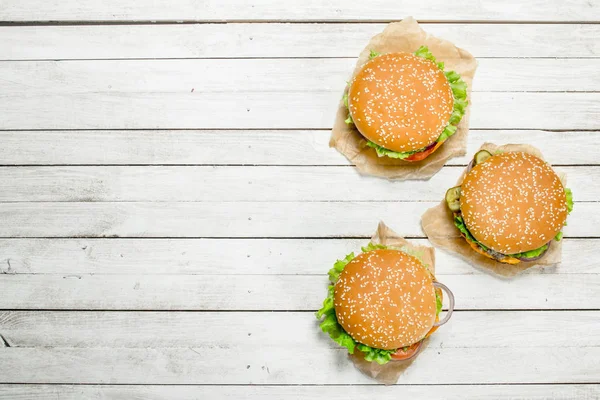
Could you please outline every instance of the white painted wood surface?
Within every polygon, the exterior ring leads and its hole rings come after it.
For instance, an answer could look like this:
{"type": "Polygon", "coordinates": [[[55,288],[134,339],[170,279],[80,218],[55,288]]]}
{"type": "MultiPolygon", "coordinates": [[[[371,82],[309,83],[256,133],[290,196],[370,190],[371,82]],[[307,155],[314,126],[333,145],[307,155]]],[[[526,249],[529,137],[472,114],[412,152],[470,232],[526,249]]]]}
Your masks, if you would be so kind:
{"type": "MultiPolygon", "coordinates": [[[[374,201],[350,202],[290,202],[41,202],[5,202],[0,210],[0,237],[216,237],[277,237],[284,238],[321,237],[370,237],[375,230],[377,221],[384,220],[394,227],[398,234],[411,237],[423,237],[419,218],[425,211],[439,203],[427,201],[415,202],[374,201]]],[[[564,230],[566,237],[600,237],[600,203],[596,202],[575,203],[577,211],[570,215],[569,224],[564,230]]]]}
{"type": "MultiPolygon", "coordinates": [[[[240,60],[223,62],[224,70],[220,70],[214,61],[207,62],[203,60],[121,61],[106,60],[100,63],[92,61],[53,62],[1,62],[0,69],[5,85],[0,107],[3,111],[0,129],[117,129],[125,127],[132,129],[238,129],[242,128],[265,129],[286,129],[329,128],[338,105],[345,81],[351,70],[351,60],[343,60],[344,68],[339,62],[270,60],[274,67],[262,68],[266,61],[240,60]],[[314,73],[314,63],[323,64],[315,70],[333,69],[331,73],[314,73]]],[[[510,80],[530,82],[535,79],[538,83],[514,84],[517,92],[497,91],[506,86],[506,77],[495,84],[486,84],[485,77],[480,87],[477,80],[473,85],[471,126],[475,128],[496,129],[597,129],[600,112],[600,94],[593,91],[595,81],[600,82],[596,60],[541,62],[548,68],[547,77],[537,63],[510,80]],[[587,81],[575,78],[561,85],[543,83],[560,79],[560,71],[569,70],[570,74],[588,77],[587,81]],[[572,92],[555,92],[569,88],[572,92]]],[[[488,82],[514,67],[511,63],[504,63],[505,67],[489,74],[488,82]]]]}
{"type": "MultiPolygon", "coordinates": [[[[0,122],[0,129],[10,130],[19,129],[147,129],[298,129],[325,128],[331,125],[341,97],[341,91],[288,93],[284,90],[277,92],[230,92],[198,93],[191,90],[200,85],[191,85],[185,90],[154,92],[145,84],[134,90],[115,91],[103,77],[108,89],[98,92],[79,92],[68,84],[70,77],[62,81],[48,81],[47,88],[28,87],[28,91],[23,87],[0,96],[0,106],[3,110],[3,118],[0,122]],[[70,87],[64,94],[57,88],[62,85],[70,87]],[[38,103],[44,107],[35,108],[38,103]]],[[[472,128],[501,129],[597,129],[600,112],[600,94],[596,92],[585,93],[527,92],[475,92],[472,97],[472,128]]]]}
{"type": "Polygon", "coordinates": [[[382,400],[395,400],[399,398],[408,398],[416,400],[429,400],[443,393],[444,398],[450,400],[462,400],[468,397],[486,400],[490,400],[523,398],[537,400],[546,400],[552,398],[567,400],[595,400],[600,394],[596,385],[561,384],[545,385],[520,385],[453,385],[417,386],[398,385],[393,387],[373,386],[257,386],[196,386],[154,385],[136,386],[120,385],[116,386],[106,385],[14,385],[0,386],[0,396],[11,399],[28,400],[54,400],[58,398],[62,400],[101,399],[127,400],[134,399],[171,400],[175,398],[182,400],[217,399],[237,400],[241,398],[252,400],[262,400],[267,398],[309,400],[324,398],[334,400],[345,400],[353,397],[375,397],[382,400]]]}
{"type": "MultiPolygon", "coordinates": [[[[202,348],[259,347],[268,343],[272,345],[302,348],[318,346],[333,350],[337,348],[335,343],[323,340],[319,330],[314,329],[316,320],[312,312],[164,312],[60,311],[50,312],[6,311],[0,313],[0,326],[5,340],[13,347],[33,348],[37,347],[116,348],[185,348],[190,346],[202,348]],[[230,330],[230,336],[221,335],[224,330],[230,330]]],[[[502,347],[535,348],[547,346],[572,347],[574,342],[583,347],[594,347],[600,345],[600,331],[594,330],[596,311],[505,311],[476,311],[466,312],[458,311],[446,329],[431,337],[430,346],[434,348],[491,348],[502,347]],[[489,327],[484,335],[471,335],[482,326],[489,327]]]]}
{"type": "Polygon", "coordinates": [[[106,0],[101,4],[91,0],[46,1],[42,0],[30,0],[25,3],[15,0],[3,0],[0,4],[0,20],[7,21],[213,21],[344,21],[366,21],[381,20],[385,21],[398,20],[410,15],[426,20],[449,21],[593,21],[600,19],[600,4],[595,0],[573,0],[548,2],[543,0],[530,1],[526,5],[518,0],[508,0],[499,4],[492,0],[474,1],[470,0],[457,5],[449,5],[445,0],[433,0],[426,2],[375,0],[367,4],[337,0],[324,3],[319,0],[294,0],[283,3],[276,0],[264,0],[248,3],[241,1],[224,2],[217,0],[175,0],[166,7],[160,3],[149,3],[139,0],[124,3],[118,0],[106,0]]]}
{"type": "MultiPolygon", "coordinates": [[[[286,275],[282,276],[266,275],[247,275],[245,269],[235,276],[223,275],[191,275],[176,276],[172,275],[150,276],[142,275],[96,276],[72,274],[68,275],[12,275],[4,280],[2,286],[3,297],[0,302],[2,309],[45,309],[144,310],[280,310],[299,310],[308,311],[320,309],[324,296],[316,296],[315,293],[326,293],[326,276],[286,275]]],[[[597,288],[600,283],[600,276],[589,274],[544,274],[539,276],[531,274],[510,282],[486,275],[441,275],[437,277],[456,292],[456,308],[461,310],[502,309],[512,310],[517,309],[600,309],[600,297],[597,288]]],[[[327,271],[330,266],[322,265],[327,271]]]]}
{"type": "MultiPolygon", "coordinates": [[[[267,166],[217,166],[194,167],[169,166],[143,167],[128,166],[78,167],[0,167],[0,180],[6,182],[0,195],[0,201],[23,202],[36,201],[131,202],[135,201],[164,202],[248,202],[325,201],[436,201],[444,197],[448,182],[457,182],[465,167],[445,167],[425,185],[418,181],[406,182],[390,182],[386,180],[362,176],[352,167],[267,166]],[[286,190],[281,190],[283,181],[286,190]]],[[[600,167],[595,166],[584,169],[573,167],[557,167],[556,171],[567,175],[569,188],[579,194],[577,201],[594,203],[600,196],[600,167]]]]}
{"type": "MultiPolygon", "coordinates": [[[[0,158],[4,165],[221,165],[350,165],[346,158],[328,147],[330,130],[184,130],[180,131],[158,130],[133,131],[129,130],[101,131],[76,131],[0,131],[0,158]]],[[[599,165],[600,161],[596,149],[600,144],[600,135],[594,131],[488,130],[470,130],[466,156],[450,159],[448,165],[467,165],[471,157],[484,142],[505,143],[524,143],[534,145],[542,151],[546,160],[555,165],[599,165]]]]}
{"type": "MultiPolygon", "coordinates": [[[[355,64],[355,59],[320,59],[225,59],[161,60],[106,60],[100,63],[94,63],[88,60],[2,62],[0,66],[5,92],[18,92],[26,88],[31,92],[47,94],[66,94],[111,92],[124,93],[155,92],[192,93],[191,89],[203,93],[233,93],[237,94],[273,92],[296,93],[340,92],[340,86],[344,87],[347,76],[343,77],[344,72],[349,75],[355,64]]],[[[471,90],[475,92],[592,92],[600,90],[600,58],[566,59],[503,59],[480,59],[478,63],[481,70],[471,90]],[[508,72],[511,84],[508,88],[505,81],[498,78],[508,72]]]]}
{"type": "MultiPolygon", "coordinates": [[[[383,30],[386,24],[359,24],[355,23],[333,24],[280,24],[276,23],[262,24],[235,23],[227,24],[104,25],[47,26],[42,29],[35,26],[23,26],[16,30],[11,27],[0,27],[0,36],[7,39],[0,42],[0,60],[118,59],[147,58],[230,58],[342,57],[354,59],[371,37],[383,30]]],[[[600,56],[600,44],[597,39],[600,32],[600,26],[593,24],[494,24],[484,23],[470,24],[458,23],[426,24],[422,27],[432,34],[446,39],[466,49],[478,58],[523,57],[594,58],[600,56]]]]}
{"type": "MultiPolygon", "coordinates": [[[[212,238],[198,239],[104,239],[83,238],[79,239],[0,239],[0,252],[5,258],[0,261],[0,274],[67,275],[236,275],[242,270],[247,275],[324,275],[335,260],[357,250],[365,243],[365,239],[217,239],[212,238]]],[[[565,238],[563,244],[563,257],[569,260],[569,265],[542,270],[534,268],[524,273],[538,274],[542,272],[557,274],[599,274],[600,268],[594,255],[600,242],[596,239],[575,239],[565,238]]],[[[445,275],[476,275],[484,273],[445,252],[436,252],[437,273],[445,275]]],[[[410,239],[414,244],[427,245],[427,239],[410,239]]]]}
{"type": "Polygon", "coordinates": [[[596,0],[472,2],[451,6],[440,0],[418,2],[379,0],[366,5],[349,1],[239,2],[180,0],[165,5],[158,2],[27,1],[0,0],[0,188],[0,399],[247,399],[446,398],[596,399],[600,397],[600,273],[596,255],[600,236],[599,148],[600,144],[600,4],[596,0]],[[565,230],[562,265],[550,269],[535,268],[511,280],[493,277],[444,252],[436,253],[438,278],[455,290],[458,311],[395,387],[382,387],[358,373],[339,348],[320,332],[313,314],[325,294],[326,272],[334,261],[365,244],[380,219],[419,244],[427,244],[418,221],[423,211],[437,203],[480,145],[485,142],[534,144],[567,176],[577,204],[565,230]],[[363,44],[389,21],[413,14],[430,33],[449,39],[478,57],[479,67],[474,84],[468,156],[455,158],[428,182],[392,182],[359,175],[344,157],[328,147],[329,129],[346,79],[363,44]]]}
{"type": "MultiPolygon", "coordinates": [[[[148,349],[118,348],[9,348],[3,350],[3,381],[26,383],[62,383],[73,380],[88,384],[104,383],[123,384],[134,382],[141,384],[305,384],[377,384],[374,380],[359,373],[347,358],[347,349],[329,349],[328,338],[322,338],[312,346],[301,350],[295,346],[273,346],[266,344],[259,347],[242,346],[226,348],[152,348],[148,349]]],[[[429,347],[419,355],[419,361],[401,377],[398,384],[408,383],[426,385],[432,382],[432,365],[435,365],[435,382],[439,384],[518,383],[526,380],[531,383],[552,383],[567,380],[573,383],[594,383],[599,372],[597,360],[600,356],[600,347],[566,347],[557,352],[554,346],[515,348],[511,352],[502,347],[478,348],[441,348],[429,347]],[[533,368],[522,360],[536,360],[537,367],[533,368]]]]}

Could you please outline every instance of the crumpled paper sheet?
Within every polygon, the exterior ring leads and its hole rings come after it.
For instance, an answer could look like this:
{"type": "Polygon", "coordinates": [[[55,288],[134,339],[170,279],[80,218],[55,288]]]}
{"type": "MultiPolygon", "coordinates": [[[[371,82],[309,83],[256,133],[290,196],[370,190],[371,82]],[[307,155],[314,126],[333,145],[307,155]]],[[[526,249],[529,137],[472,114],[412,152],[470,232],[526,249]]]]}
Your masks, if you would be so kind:
{"type": "MultiPolygon", "coordinates": [[[[355,354],[349,356],[356,368],[365,374],[381,383],[388,384],[392,384],[396,383],[399,377],[419,356],[418,353],[414,358],[404,361],[391,361],[386,364],[382,365],[364,360],[360,352],[356,350],[355,354]]],[[[401,237],[388,227],[381,221],[378,226],[377,230],[371,239],[372,243],[397,247],[401,249],[405,247],[413,251],[418,251],[422,260],[432,274],[435,272],[435,250],[431,247],[414,245],[401,237]]],[[[421,352],[427,347],[429,339],[425,339],[420,351],[421,352]]],[[[437,292],[441,295],[441,291],[437,292]]]]}
{"type": "Polygon", "coordinates": [[[373,175],[390,179],[428,179],[443,167],[448,159],[466,154],[466,145],[471,105],[471,95],[472,83],[477,65],[475,58],[468,52],[455,46],[450,42],[427,34],[411,16],[399,22],[390,23],[383,32],[372,38],[359,57],[352,78],[357,73],[362,65],[369,60],[369,56],[371,49],[382,53],[399,52],[415,52],[421,45],[426,45],[437,59],[445,63],[445,70],[453,70],[459,73],[468,86],[468,99],[470,103],[455,133],[435,152],[424,160],[419,162],[412,162],[386,157],[378,157],[375,150],[366,146],[367,142],[353,125],[348,125],[344,121],[347,117],[347,110],[342,101],[340,101],[330,140],[330,147],[334,147],[351,161],[361,173],[373,175]]]}
{"type": "MultiPolygon", "coordinates": [[[[504,277],[511,277],[527,269],[537,266],[552,266],[561,262],[562,252],[562,242],[553,241],[546,255],[539,260],[530,262],[522,262],[515,265],[503,264],[479,254],[474,251],[460,233],[453,223],[453,213],[448,209],[444,199],[440,204],[426,211],[421,218],[422,227],[424,232],[432,244],[449,252],[457,254],[474,266],[504,277]]],[[[479,150],[489,150],[492,154],[496,151],[519,151],[531,154],[543,159],[542,153],[536,148],[530,145],[518,144],[509,144],[500,146],[490,143],[484,143],[479,150]]],[[[461,185],[466,173],[466,168],[463,173],[455,186],[461,185]]],[[[566,188],[566,179],[565,175],[560,175],[561,181],[566,188]]]]}

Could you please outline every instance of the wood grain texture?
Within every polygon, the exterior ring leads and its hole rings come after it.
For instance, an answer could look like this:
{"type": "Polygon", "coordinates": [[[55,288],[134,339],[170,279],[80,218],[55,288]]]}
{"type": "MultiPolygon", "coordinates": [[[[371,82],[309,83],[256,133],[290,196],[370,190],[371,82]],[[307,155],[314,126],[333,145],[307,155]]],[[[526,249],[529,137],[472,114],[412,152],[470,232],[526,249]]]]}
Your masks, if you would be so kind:
{"type": "MultiPolygon", "coordinates": [[[[185,90],[160,92],[145,90],[142,86],[139,90],[120,92],[118,88],[97,92],[52,93],[46,89],[36,88],[3,94],[0,100],[4,118],[0,122],[0,129],[10,130],[19,129],[227,129],[303,129],[330,128],[340,99],[341,89],[330,92],[311,92],[291,93],[287,92],[211,93],[191,92],[195,85],[185,90]],[[298,118],[298,110],[302,110],[303,118],[298,118]]],[[[583,129],[596,130],[600,128],[600,123],[597,118],[600,113],[600,93],[521,93],[479,92],[472,95],[471,120],[472,128],[511,129],[558,129],[562,130],[583,129]]],[[[59,80],[51,80],[49,86],[61,85],[59,80]]]]}
{"type": "MultiPolygon", "coordinates": [[[[0,37],[5,38],[0,44],[0,60],[25,60],[167,58],[330,57],[356,58],[371,37],[382,31],[386,24],[242,24],[133,25],[116,25],[40,26],[0,27],[0,37]]],[[[600,34],[600,25],[590,24],[420,24],[427,32],[450,41],[472,53],[476,57],[507,57],[560,57],[591,58],[600,56],[600,44],[597,39],[600,34]]]]}
{"type": "Polygon", "coordinates": [[[600,229],[597,149],[600,144],[600,4],[599,0],[533,1],[473,1],[451,7],[441,0],[422,2],[376,0],[368,5],[339,0],[224,2],[213,0],[175,0],[167,6],[158,2],[0,0],[0,110],[0,294],[0,400],[78,399],[322,399],[373,398],[595,399],[600,397],[599,267],[596,258],[600,229]],[[437,252],[437,277],[455,292],[458,312],[432,337],[430,345],[394,387],[380,387],[357,371],[341,350],[318,329],[314,314],[326,292],[326,273],[333,261],[365,244],[380,219],[418,244],[427,244],[419,224],[420,214],[437,203],[479,146],[484,142],[524,142],[539,146],[551,163],[567,174],[577,202],[565,233],[562,264],[556,268],[533,269],[510,280],[494,277],[445,252],[437,252]],[[455,159],[430,181],[397,183],[359,176],[342,156],[327,146],[332,118],[347,76],[364,44],[390,21],[414,14],[429,33],[450,40],[478,57],[479,67],[473,89],[468,155],[455,159]]]}
{"type": "MultiPolygon", "coordinates": [[[[239,347],[256,348],[267,345],[275,347],[304,349],[316,347],[334,349],[339,347],[334,341],[322,340],[327,338],[318,327],[314,314],[310,312],[133,312],[47,311],[2,311],[0,315],[0,333],[12,348],[52,347],[57,348],[184,348],[193,347],[202,349],[239,347]]],[[[523,348],[570,347],[575,343],[584,348],[600,346],[600,331],[595,329],[599,311],[456,311],[448,324],[431,336],[430,348],[523,348]],[[472,334],[483,330],[486,334],[472,334]]]]}
{"type": "MultiPolygon", "coordinates": [[[[354,384],[377,384],[373,380],[360,373],[347,358],[346,349],[328,349],[329,338],[322,337],[320,345],[300,350],[294,346],[283,347],[264,345],[259,348],[237,347],[226,348],[117,349],[29,348],[8,348],[0,349],[4,367],[0,383],[48,383],[159,384],[354,384]]],[[[551,383],[555,382],[594,383],[600,371],[597,360],[600,355],[600,347],[567,347],[558,352],[555,347],[511,348],[426,348],[400,379],[398,384],[430,384],[432,380],[432,365],[436,365],[435,384],[522,383],[551,383]],[[534,368],[527,360],[535,360],[534,368]]]]}
{"type": "MultiPolygon", "coordinates": [[[[288,167],[259,166],[205,167],[158,166],[154,167],[102,167],[0,167],[0,181],[6,182],[0,194],[0,202],[66,201],[71,202],[83,201],[106,202],[136,201],[159,202],[218,202],[259,201],[263,202],[304,201],[438,201],[444,198],[445,191],[453,186],[464,171],[464,167],[445,167],[425,184],[421,181],[390,181],[374,177],[361,176],[354,168],[329,166],[323,167],[292,166],[288,167]]],[[[576,196],[576,201],[597,201],[600,197],[600,167],[558,167],[555,171],[568,177],[568,185],[576,196]]]]}
{"type": "Polygon", "coordinates": [[[81,385],[0,385],[0,398],[10,400],[67,400],[100,399],[125,400],[137,399],[168,400],[175,398],[182,400],[216,399],[233,400],[243,399],[252,400],[262,400],[266,398],[305,400],[345,400],[354,396],[367,397],[375,397],[382,400],[395,400],[399,398],[409,398],[413,400],[428,400],[442,396],[448,400],[465,400],[465,394],[481,400],[546,400],[550,398],[565,400],[593,400],[600,396],[600,385],[589,384],[581,385],[574,384],[568,385],[519,385],[514,385],[471,385],[467,388],[457,385],[414,386],[408,385],[398,385],[393,387],[352,385],[344,386],[222,386],[215,385],[207,386],[171,386],[81,385]]]}
{"type": "MultiPolygon", "coordinates": [[[[117,275],[235,275],[241,272],[254,275],[324,275],[337,259],[343,258],[347,253],[360,251],[360,247],[368,243],[369,239],[118,239],[87,239],[0,239],[0,274],[117,275]]],[[[597,239],[563,239],[563,265],[553,268],[533,268],[524,273],[537,274],[600,274],[600,266],[596,261],[597,248],[600,243],[597,239]]],[[[468,275],[485,273],[474,268],[461,259],[442,251],[436,251],[436,271],[443,275],[468,275]]],[[[412,239],[413,244],[430,245],[426,239],[412,239]]]]}
{"type": "Polygon", "coordinates": [[[491,0],[474,1],[470,0],[453,7],[441,0],[432,0],[426,3],[407,1],[376,0],[368,3],[368,6],[358,3],[337,0],[324,3],[318,0],[297,0],[289,1],[284,4],[275,0],[262,0],[250,4],[243,1],[232,1],[224,3],[217,0],[179,0],[171,2],[168,8],[159,3],[147,3],[140,0],[124,3],[117,0],[105,0],[101,6],[92,0],[49,1],[33,0],[23,3],[16,0],[3,0],[0,9],[0,21],[170,21],[218,22],[231,21],[383,21],[398,20],[410,15],[420,20],[453,21],[600,21],[600,4],[596,1],[568,0],[563,2],[535,0],[525,5],[517,0],[508,0],[499,4],[491,0]]]}
{"type": "MultiPolygon", "coordinates": [[[[420,216],[428,209],[438,204],[438,202],[242,202],[142,203],[47,202],[43,203],[4,203],[0,209],[0,237],[217,237],[371,237],[377,221],[383,220],[402,236],[421,237],[420,216]]],[[[564,230],[566,237],[600,237],[600,203],[575,203],[575,211],[569,216],[569,224],[564,230]]]]}
{"type": "MultiPolygon", "coordinates": [[[[0,62],[0,72],[7,83],[0,103],[3,113],[0,129],[165,129],[176,128],[229,129],[330,128],[338,105],[348,71],[339,73],[336,83],[328,86],[317,78],[316,87],[291,89],[286,83],[289,79],[274,72],[270,75],[259,69],[244,76],[239,82],[254,82],[256,74],[274,82],[267,88],[252,87],[252,83],[235,86],[229,75],[214,76],[216,83],[192,68],[186,73],[176,66],[180,63],[201,62],[184,60],[165,61],[0,62]],[[213,87],[213,91],[204,90],[204,86],[213,87]],[[302,110],[302,117],[298,117],[298,110],[302,110]],[[130,63],[139,64],[135,69],[130,63]]],[[[485,91],[473,93],[471,111],[471,127],[501,129],[599,129],[600,92],[557,93],[553,92],[495,92],[485,91]]]]}
{"type": "MultiPolygon", "coordinates": [[[[97,93],[190,93],[193,88],[195,93],[234,93],[238,95],[269,92],[298,93],[341,92],[355,64],[355,58],[347,59],[218,59],[162,60],[40,61],[2,62],[0,68],[5,92],[10,93],[25,89],[29,92],[54,94],[97,93]]],[[[472,91],[477,92],[591,92],[600,90],[600,59],[589,58],[573,59],[496,58],[478,60],[478,69],[472,91]],[[503,79],[498,78],[510,73],[510,85],[503,79]]]]}
{"type": "MultiPolygon", "coordinates": [[[[330,134],[328,130],[299,131],[295,130],[267,131],[226,131],[118,131],[0,131],[0,160],[3,165],[67,165],[71,164],[135,165],[159,164],[166,165],[351,165],[342,155],[328,146],[330,134]]],[[[498,144],[515,143],[524,143],[533,145],[539,148],[548,162],[554,165],[600,165],[596,150],[600,145],[600,132],[570,132],[503,130],[494,131],[484,130],[470,130],[466,156],[450,159],[448,165],[466,165],[484,142],[493,142],[498,144]]]]}
{"type": "MultiPolygon", "coordinates": [[[[11,275],[5,274],[0,276],[0,289],[4,295],[0,300],[0,309],[113,310],[286,310],[313,311],[319,309],[326,294],[327,278],[323,275],[245,275],[253,272],[241,268],[237,275],[67,275],[11,275]]],[[[600,284],[600,276],[589,274],[528,274],[510,281],[489,275],[444,275],[440,273],[436,276],[456,293],[456,309],[462,310],[561,309],[600,309],[600,295],[596,287],[600,284]]],[[[330,268],[330,262],[323,266],[324,272],[330,268]]]]}

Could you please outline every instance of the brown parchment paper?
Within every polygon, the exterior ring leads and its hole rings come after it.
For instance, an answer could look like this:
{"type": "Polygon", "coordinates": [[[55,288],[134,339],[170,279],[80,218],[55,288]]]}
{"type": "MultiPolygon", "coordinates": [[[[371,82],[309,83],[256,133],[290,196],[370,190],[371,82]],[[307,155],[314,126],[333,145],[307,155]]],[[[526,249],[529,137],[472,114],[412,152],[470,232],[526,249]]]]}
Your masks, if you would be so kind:
{"type": "Polygon", "coordinates": [[[408,17],[400,22],[390,23],[383,32],[372,38],[359,56],[356,66],[351,78],[357,73],[362,65],[369,60],[369,55],[371,50],[383,53],[398,52],[414,52],[422,45],[427,46],[437,60],[445,62],[445,70],[453,70],[459,73],[467,85],[469,105],[455,133],[436,151],[424,160],[419,162],[412,162],[386,157],[379,157],[374,149],[366,146],[367,142],[353,125],[348,125],[344,121],[347,117],[347,109],[340,100],[330,140],[330,147],[334,147],[353,163],[361,173],[384,177],[390,179],[427,179],[439,171],[448,159],[465,154],[471,104],[471,95],[472,83],[477,65],[475,58],[468,52],[455,46],[450,42],[430,35],[424,31],[412,17],[408,17]]]}
{"type": "MultiPolygon", "coordinates": [[[[562,241],[553,241],[545,256],[539,260],[530,262],[522,262],[515,265],[503,264],[479,254],[474,251],[460,233],[453,223],[453,214],[447,207],[444,199],[440,204],[426,211],[421,218],[422,227],[430,242],[435,246],[459,255],[471,264],[486,271],[505,277],[511,277],[527,269],[537,266],[547,267],[555,265],[561,262],[562,250],[562,241]]],[[[486,150],[492,153],[499,151],[520,151],[529,153],[543,159],[542,153],[536,148],[530,145],[518,144],[509,144],[500,146],[490,143],[484,143],[479,150],[486,150]]],[[[461,185],[466,173],[465,169],[455,186],[461,185]]],[[[561,181],[566,188],[566,176],[560,174],[561,181]]]]}
{"type": "MultiPolygon", "coordinates": [[[[388,384],[392,384],[396,383],[400,375],[418,358],[419,354],[409,360],[403,361],[391,361],[386,364],[382,365],[364,360],[360,352],[358,351],[354,354],[349,356],[356,368],[365,374],[381,383],[388,384]]],[[[388,227],[381,221],[378,226],[377,230],[371,239],[371,243],[393,246],[401,249],[407,248],[413,251],[417,251],[423,262],[432,273],[435,273],[435,250],[431,247],[414,245],[401,237],[388,227]]],[[[423,351],[428,345],[429,339],[425,339],[419,353],[423,351]]]]}

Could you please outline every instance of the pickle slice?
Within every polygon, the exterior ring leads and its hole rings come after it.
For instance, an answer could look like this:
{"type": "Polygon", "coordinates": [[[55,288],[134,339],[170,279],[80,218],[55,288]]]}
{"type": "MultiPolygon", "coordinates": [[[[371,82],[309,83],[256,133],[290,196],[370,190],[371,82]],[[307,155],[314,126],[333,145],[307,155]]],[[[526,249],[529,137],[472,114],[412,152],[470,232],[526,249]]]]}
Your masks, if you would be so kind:
{"type": "Polygon", "coordinates": [[[474,157],[474,164],[476,165],[480,164],[484,162],[490,157],[493,155],[489,152],[485,150],[481,150],[477,152],[474,157]]]}
{"type": "Polygon", "coordinates": [[[456,186],[447,190],[445,197],[445,199],[447,203],[449,209],[454,212],[459,212],[460,210],[460,198],[461,188],[460,186],[456,186]]]}

